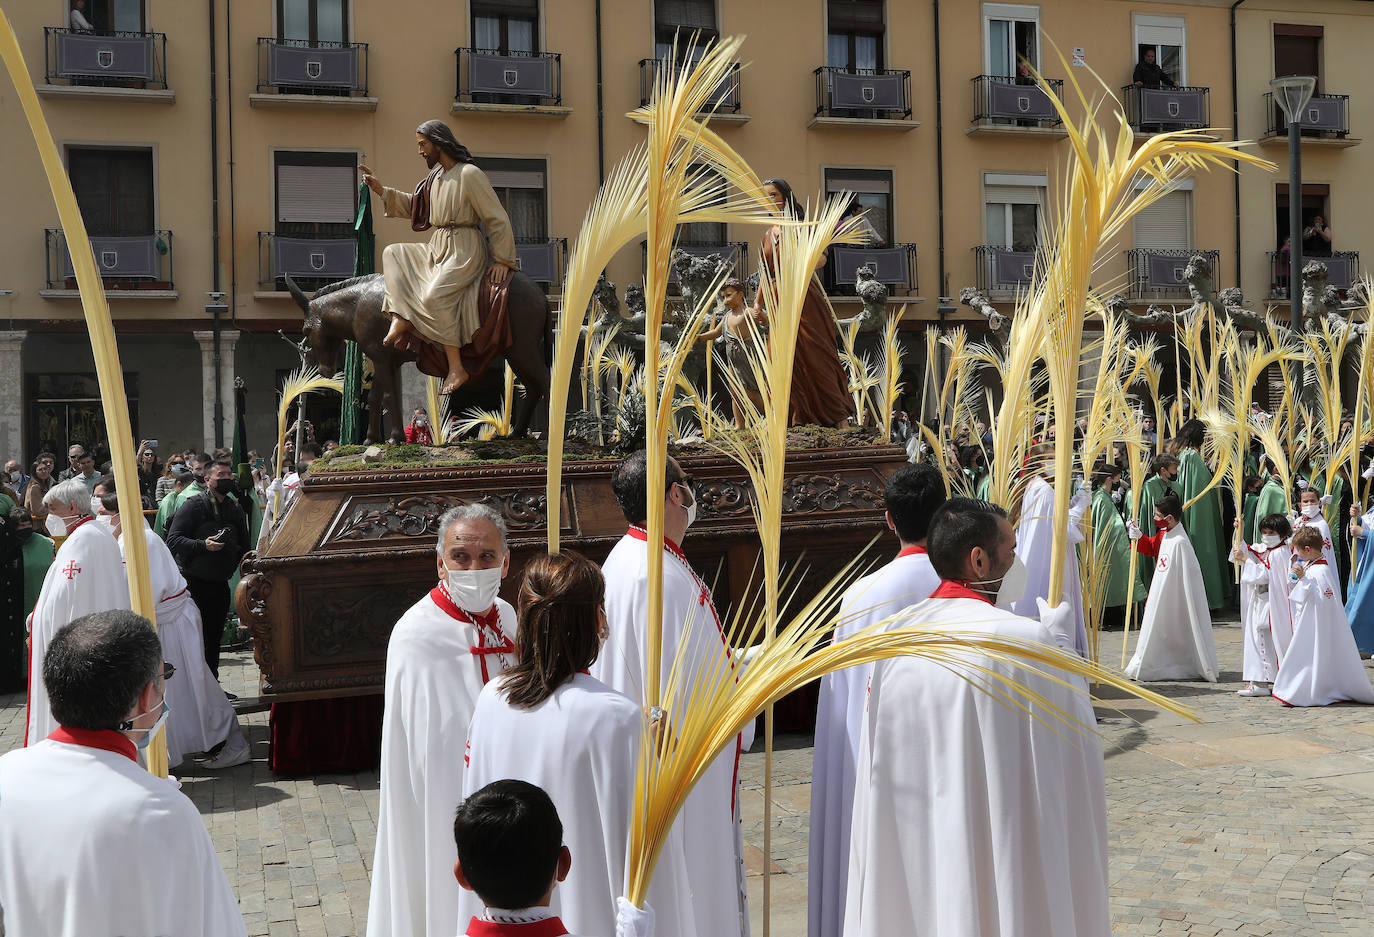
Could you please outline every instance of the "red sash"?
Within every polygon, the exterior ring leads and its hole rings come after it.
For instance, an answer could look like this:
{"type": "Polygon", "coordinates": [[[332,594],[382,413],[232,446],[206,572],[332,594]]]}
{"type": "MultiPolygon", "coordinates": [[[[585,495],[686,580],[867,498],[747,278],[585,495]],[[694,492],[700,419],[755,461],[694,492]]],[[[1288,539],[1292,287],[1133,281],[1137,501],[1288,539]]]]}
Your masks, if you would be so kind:
{"type": "Polygon", "coordinates": [[[489,681],[490,677],[486,657],[495,654],[514,654],[516,649],[512,641],[500,628],[500,616],[498,608],[494,605],[483,615],[474,616],[457,606],[452,600],[444,584],[441,583],[431,590],[430,596],[437,606],[452,618],[475,626],[478,634],[478,644],[470,647],[470,653],[477,657],[480,665],[483,686],[489,681]],[[487,636],[489,631],[501,636],[500,644],[487,644],[487,636]]]}

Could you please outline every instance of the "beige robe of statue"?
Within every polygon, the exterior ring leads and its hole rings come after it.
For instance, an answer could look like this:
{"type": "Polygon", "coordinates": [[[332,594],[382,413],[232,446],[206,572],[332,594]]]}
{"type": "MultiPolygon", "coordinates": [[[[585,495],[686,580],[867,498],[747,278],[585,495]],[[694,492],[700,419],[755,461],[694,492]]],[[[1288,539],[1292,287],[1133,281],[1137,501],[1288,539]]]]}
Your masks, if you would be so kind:
{"type": "MultiPolygon", "coordinates": [[[[488,240],[495,261],[515,269],[517,262],[511,224],[486,175],[473,163],[459,163],[441,174],[430,184],[430,236],[427,243],[393,243],[382,252],[385,287],[384,310],[409,320],[419,337],[434,344],[464,346],[479,327],[478,288],[488,260],[488,240]],[[486,238],[476,224],[485,227],[486,238]]],[[[412,194],[386,186],[382,195],[387,217],[410,217],[412,194]]]]}

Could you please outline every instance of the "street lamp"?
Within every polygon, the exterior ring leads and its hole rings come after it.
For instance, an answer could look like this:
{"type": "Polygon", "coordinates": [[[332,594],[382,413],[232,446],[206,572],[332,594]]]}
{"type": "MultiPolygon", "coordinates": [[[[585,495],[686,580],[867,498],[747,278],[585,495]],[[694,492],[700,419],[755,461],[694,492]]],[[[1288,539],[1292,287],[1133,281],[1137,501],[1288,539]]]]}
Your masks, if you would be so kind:
{"type": "Polygon", "coordinates": [[[1289,162],[1289,218],[1290,226],[1289,271],[1290,326],[1295,333],[1302,331],[1301,286],[1302,256],[1301,181],[1300,129],[1304,110],[1315,91],[1316,77],[1291,75],[1272,79],[1269,83],[1275,98],[1288,122],[1289,162]]]}

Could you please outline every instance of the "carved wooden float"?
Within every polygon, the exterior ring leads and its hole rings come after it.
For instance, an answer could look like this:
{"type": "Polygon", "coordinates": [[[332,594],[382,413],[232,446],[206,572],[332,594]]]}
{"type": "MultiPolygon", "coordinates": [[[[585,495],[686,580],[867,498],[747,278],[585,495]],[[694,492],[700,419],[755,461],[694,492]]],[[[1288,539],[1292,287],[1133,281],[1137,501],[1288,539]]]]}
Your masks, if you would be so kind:
{"type": "MultiPolygon", "coordinates": [[[[436,525],[441,514],[454,505],[481,501],[501,511],[508,525],[512,559],[502,595],[513,601],[525,561],[546,549],[545,465],[526,462],[453,467],[373,468],[310,474],[264,553],[246,558],[236,596],[237,612],[253,633],[264,701],[314,699],[382,692],[388,634],[402,613],[435,584],[436,525]]],[[[811,588],[819,587],[878,535],[882,554],[896,547],[885,525],[882,492],[886,477],[907,459],[901,447],[868,445],[844,449],[801,450],[789,455],[782,541],[785,561],[804,556],[811,588]]],[[[752,598],[749,592],[760,546],[751,511],[752,487],[742,469],[722,456],[694,456],[679,459],[695,480],[699,503],[697,518],[683,548],[714,593],[721,611],[752,598]]],[[[627,528],[609,485],[613,460],[577,460],[564,464],[560,542],[600,562],[627,528]]]]}

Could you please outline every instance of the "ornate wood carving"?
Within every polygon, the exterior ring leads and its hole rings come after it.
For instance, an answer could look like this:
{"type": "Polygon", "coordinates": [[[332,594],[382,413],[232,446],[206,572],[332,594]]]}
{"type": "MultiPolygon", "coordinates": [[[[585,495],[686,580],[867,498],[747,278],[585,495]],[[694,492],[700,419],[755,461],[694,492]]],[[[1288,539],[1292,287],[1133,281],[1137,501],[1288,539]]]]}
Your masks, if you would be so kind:
{"type": "Polygon", "coordinates": [[[858,478],[838,475],[815,474],[795,475],[787,481],[783,494],[783,508],[786,513],[809,513],[859,509],[880,511],[885,509],[881,489],[870,473],[858,478]]]}
{"type": "MultiPolygon", "coordinates": [[[[493,507],[501,513],[511,534],[524,534],[544,531],[547,526],[547,501],[543,491],[520,490],[501,493],[487,492],[475,497],[456,494],[410,494],[381,497],[355,497],[347,499],[343,512],[320,544],[324,546],[341,541],[370,542],[408,538],[432,538],[436,536],[439,518],[450,508],[470,504],[483,504],[493,507]]],[[[567,518],[566,496],[562,517],[567,518]]]]}

